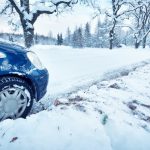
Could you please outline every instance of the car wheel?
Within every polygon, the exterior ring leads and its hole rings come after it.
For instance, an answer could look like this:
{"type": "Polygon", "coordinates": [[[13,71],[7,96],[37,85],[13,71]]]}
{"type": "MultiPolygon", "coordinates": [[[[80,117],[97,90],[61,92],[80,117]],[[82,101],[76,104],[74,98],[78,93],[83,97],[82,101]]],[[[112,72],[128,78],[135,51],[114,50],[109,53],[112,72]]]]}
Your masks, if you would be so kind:
{"type": "Polygon", "coordinates": [[[33,94],[32,89],[29,84],[25,81],[19,78],[15,77],[4,77],[0,78],[0,119],[1,121],[9,118],[11,119],[15,119],[20,117],[24,118],[27,116],[31,109],[33,102],[33,94]]]}

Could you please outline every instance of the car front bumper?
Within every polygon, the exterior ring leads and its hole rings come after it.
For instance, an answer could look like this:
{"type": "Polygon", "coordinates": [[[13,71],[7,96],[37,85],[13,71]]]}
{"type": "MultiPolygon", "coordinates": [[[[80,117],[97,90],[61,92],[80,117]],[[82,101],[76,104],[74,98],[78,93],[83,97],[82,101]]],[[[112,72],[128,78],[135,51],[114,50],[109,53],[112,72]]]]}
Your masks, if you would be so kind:
{"type": "Polygon", "coordinates": [[[40,80],[39,85],[39,93],[37,95],[37,100],[39,100],[46,94],[47,90],[47,88],[49,77],[48,71],[45,69],[42,73],[42,74],[39,79],[40,80]]]}
{"type": "Polygon", "coordinates": [[[36,101],[38,101],[45,95],[47,91],[47,87],[49,78],[49,74],[47,70],[48,69],[42,69],[44,70],[39,70],[33,71],[31,77],[34,84],[35,90],[35,95],[36,101]]]}

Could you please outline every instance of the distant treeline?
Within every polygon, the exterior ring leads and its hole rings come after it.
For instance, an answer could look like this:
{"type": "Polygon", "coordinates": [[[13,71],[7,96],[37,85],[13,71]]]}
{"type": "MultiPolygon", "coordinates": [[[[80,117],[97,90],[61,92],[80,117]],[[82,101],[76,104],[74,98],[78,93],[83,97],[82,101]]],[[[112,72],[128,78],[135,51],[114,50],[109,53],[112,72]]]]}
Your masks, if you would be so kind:
{"type": "MultiPolygon", "coordinates": [[[[35,44],[39,44],[50,45],[48,44],[53,45],[57,43],[56,39],[51,36],[47,36],[35,34],[34,38],[34,42],[35,44]]],[[[24,43],[24,36],[21,34],[6,33],[0,33],[0,38],[6,40],[13,42],[22,43],[24,43]]]]}

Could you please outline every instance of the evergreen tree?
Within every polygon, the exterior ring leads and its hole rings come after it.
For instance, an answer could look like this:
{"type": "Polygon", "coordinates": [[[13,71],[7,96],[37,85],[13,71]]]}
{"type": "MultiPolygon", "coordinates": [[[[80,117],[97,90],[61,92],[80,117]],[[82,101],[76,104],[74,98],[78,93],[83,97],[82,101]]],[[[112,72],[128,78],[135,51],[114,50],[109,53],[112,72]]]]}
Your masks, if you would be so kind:
{"type": "Polygon", "coordinates": [[[60,45],[64,44],[63,43],[63,37],[61,32],[60,37],[60,45]]]}
{"type": "Polygon", "coordinates": [[[102,47],[102,46],[101,42],[102,43],[101,39],[102,41],[101,36],[102,36],[100,31],[101,29],[101,23],[99,19],[98,20],[95,33],[94,40],[94,47],[102,47]]]}
{"type": "Polygon", "coordinates": [[[67,31],[66,44],[67,45],[71,45],[71,32],[69,27],[68,26],[67,31]]]}
{"type": "Polygon", "coordinates": [[[72,42],[71,42],[73,47],[76,48],[77,46],[77,29],[75,29],[75,30],[72,37],[72,42]]]}
{"type": "Polygon", "coordinates": [[[108,47],[109,38],[108,33],[109,33],[108,28],[109,22],[107,16],[105,17],[107,18],[105,18],[103,23],[101,23],[101,22],[98,18],[98,20],[95,33],[94,37],[94,41],[93,44],[94,42],[94,47],[102,48],[107,47],[108,47]]]}
{"type": "Polygon", "coordinates": [[[82,48],[83,48],[83,39],[82,28],[80,26],[77,31],[77,38],[78,36],[77,41],[77,47],[82,48]]]}
{"type": "Polygon", "coordinates": [[[93,46],[90,44],[92,44],[91,41],[91,37],[92,39],[90,28],[90,24],[87,22],[85,26],[84,37],[84,45],[85,47],[89,47],[93,46]]]}
{"type": "Polygon", "coordinates": [[[73,34],[72,41],[72,46],[76,48],[82,48],[83,46],[83,40],[82,29],[80,26],[78,29],[77,27],[73,34]]]}
{"type": "Polygon", "coordinates": [[[61,34],[57,34],[57,45],[62,45],[63,44],[63,40],[62,33],[61,34]]]}

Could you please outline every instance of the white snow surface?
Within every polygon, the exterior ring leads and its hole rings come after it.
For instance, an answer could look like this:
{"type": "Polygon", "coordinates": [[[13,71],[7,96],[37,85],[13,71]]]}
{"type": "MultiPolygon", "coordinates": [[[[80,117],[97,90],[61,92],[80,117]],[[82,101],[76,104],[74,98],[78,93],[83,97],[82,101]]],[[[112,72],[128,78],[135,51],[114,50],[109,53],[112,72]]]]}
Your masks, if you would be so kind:
{"type": "Polygon", "coordinates": [[[17,149],[25,150],[29,149],[42,150],[150,150],[150,100],[150,65],[148,60],[150,56],[150,52],[147,50],[119,49],[111,51],[104,49],[72,49],[68,47],[44,46],[36,46],[32,49],[37,52],[43,62],[50,72],[50,81],[48,89],[48,94],[52,95],[59,96],[54,102],[54,105],[50,106],[45,110],[35,114],[33,114],[25,119],[20,119],[12,120],[8,119],[0,123],[0,150],[19,150],[17,149]],[[77,86],[82,87],[66,96],[59,94],[70,91],[77,86]],[[127,73],[126,76],[121,76],[122,72],[127,73]],[[97,80],[98,81],[90,85],[89,83],[97,80]],[[112,71],[116,69],[119,73],[112,71]],[[101,80],[107,78],[107,80],[103,81],[101,80]],[[62,90],[58,89],[62,87],[62,90]]]}
{"type": "Polygon", "coordinates": [[[107,78],[107,79],[113,76],[119,75],[119,72],[122,72],[124,70],[129,71],[127,70],[132,70],[136,65],[140,65],[142,64],[138,62],[145,61],[150,61],[150,49],[145,50],[141,49],[142,50],[136,50],[132,48],[128,47],[128,48],[110,50],[108,49],[100,49],[92,48],[78,49],[74,49],[70,47],[64,46],[50,46],[36,45],[38,46],[34,46],[31,50],[35,51],[43,63],[46,68],[48,69],[50,77],[49,80],[48,93],[50,97],[57,97],[62,94],[71,92],[77,89],[88,85],[99,80],[99,81],[104,79],[107,78]]]}

